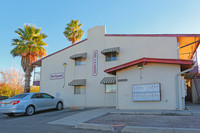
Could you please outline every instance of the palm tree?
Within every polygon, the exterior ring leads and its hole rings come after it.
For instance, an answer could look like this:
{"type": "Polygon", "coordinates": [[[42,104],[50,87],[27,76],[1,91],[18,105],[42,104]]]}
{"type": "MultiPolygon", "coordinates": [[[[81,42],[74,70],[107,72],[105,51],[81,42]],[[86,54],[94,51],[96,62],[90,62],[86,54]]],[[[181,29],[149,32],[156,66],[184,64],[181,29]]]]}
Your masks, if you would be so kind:
{"type": "Polygon", "coordinates": [[[10,53],[11,53],[13,57],[20,56],[21,58],[21,65],[25,74],[25,83],[24,92],[26,93],[30,92],[30,86],[31,72],[32,72],[34,68],[35,67],[31,65],[31,62],[38,60],[36,59],[41,57],[46,56],[46,50],[42,47],[48,45],[44,42],[42,41],[48,36],[40,32],[41,30],[41,28],[36,28],[35,26],[25,25],[24,24],[24,29],[18,28],[19,29],[15,31],[19,36],[19,38],[17,39],[13,39],[13,41],[12,45],[16,46],[15,47],[10,53]]]}
{"type": "Polygon", "coordinates": [[[64,37],[65,35],[67,39],[72,42],[73,45],[77,40],[78,42],[80,38],[81,39],[84,34],[83,30],[79,28],[83,25],[81,24],[79,24],[79,20],[71,20],[71,22],[67,24],[67,28],[66,26],[64,33],[64,37]]]}

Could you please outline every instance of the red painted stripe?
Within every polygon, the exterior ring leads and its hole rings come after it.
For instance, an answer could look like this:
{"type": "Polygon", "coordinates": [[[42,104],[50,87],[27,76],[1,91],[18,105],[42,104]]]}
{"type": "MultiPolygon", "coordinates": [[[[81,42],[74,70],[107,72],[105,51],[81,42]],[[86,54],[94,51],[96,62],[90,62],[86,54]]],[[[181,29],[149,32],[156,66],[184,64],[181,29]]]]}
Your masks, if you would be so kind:
{"type": "Polygon", "coordinates": [[[200,37],[200,34],[105,34],[105,36],[110,37],[119,37],[117,36],[121,37],[119,36],[124,37],[200,37]]]}
{"type": "Polygon", "coordinates": [[[40,61],[41,61],[46,58],[56,54],[69,48],[81,43],[87,40],[88,39],[84,39],[84,40],[78,42],[72,45],[60,50],[49,55],[42,58],[31,63],[32,65],[40,61]]]}
{"type": "Polygon", "coordinates": [[[187,65],[191,65],[195,63],[191,60],[187,60],[175,59],[170,59],[154,58],[149,58],[143,57],[145,58],[141,58],[127,63],[117,66],[110,68],[105,70],[104,72],[108,73],[112,73],[119,70],[135,65],[139,63],[145,63],[143,64],[150,63],[158,63],[173,64],[187,65]]]}

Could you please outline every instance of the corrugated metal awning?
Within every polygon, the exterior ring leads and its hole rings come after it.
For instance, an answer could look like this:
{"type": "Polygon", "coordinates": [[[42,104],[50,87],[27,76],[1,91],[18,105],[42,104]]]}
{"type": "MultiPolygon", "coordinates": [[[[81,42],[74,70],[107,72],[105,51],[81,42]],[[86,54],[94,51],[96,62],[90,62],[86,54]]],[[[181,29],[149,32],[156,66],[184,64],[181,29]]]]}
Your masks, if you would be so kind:
{"type": "Polygon", "coordinates": [[[77,54],[70,56],[70,59],[83,58],[87,59],[85,58],[87,58],[87,53],[79,53],[81,54],[77,54]]]}
{"type": "Polygon", "coordinates": [[[112,52],[116,52],[119,53],[120,48],[118,47],[113,47],[115,48],[110,48],[102,50],[101,53],[104,54],[112,52]]]}
{"type": "Polygon", "coordinates": [[[103,84],[107,84],[116,83],[116,77],[104,77],[101,81],[100,83],[103,84]]]}
{"type": "Polygon", "coordinates": [[[86,85],[86,79],[77,79],[72,81],[67,85],[71,86],[75,86],[78,85],[76,86],[81,85],[86,85]]]}

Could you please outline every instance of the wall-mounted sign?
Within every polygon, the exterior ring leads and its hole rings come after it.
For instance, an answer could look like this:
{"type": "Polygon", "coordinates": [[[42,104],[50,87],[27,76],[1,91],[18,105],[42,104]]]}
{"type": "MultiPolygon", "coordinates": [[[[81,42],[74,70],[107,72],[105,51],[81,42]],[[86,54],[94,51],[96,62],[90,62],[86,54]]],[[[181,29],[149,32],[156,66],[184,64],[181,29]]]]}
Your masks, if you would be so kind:
{"type": "Polygon", "coordinates": [[[40,86],[40,81],[33,81],[33,85],[36,86],[40,86]]]}
{"type": "Polygon", "coordinates": [[[98,52],[99,51],[95,50],[93,52],[92,67],[92,74],[93,76],[97,76],[98,72],[98,52]]]}
{"type": "Polygon", "coordinates": [[[150,84],[137,84],[133,85],[133,101],[160,101],[161,99],[161,95],[160,91],[161,85],[158,83],[154,83],[150,84]]]}
{"type": "Polygon", "coordinates": [[[116,81],[121,82],[127,82],[129,80],[127,79],[119,79],[116,81]]]}
{"type": "Polygon", "coordinates": [[[64,77],[64,73],[53,73],[51,74],[50,75],[50,80],[54,80],[63,79],[64,77]]]}

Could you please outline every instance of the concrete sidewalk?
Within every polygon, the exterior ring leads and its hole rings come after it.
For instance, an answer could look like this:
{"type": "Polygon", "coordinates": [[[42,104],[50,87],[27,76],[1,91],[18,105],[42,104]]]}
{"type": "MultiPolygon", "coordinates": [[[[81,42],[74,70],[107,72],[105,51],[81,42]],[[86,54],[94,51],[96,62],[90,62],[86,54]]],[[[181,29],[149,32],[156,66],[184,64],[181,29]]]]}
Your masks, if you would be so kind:
{"type": "Polygon", "coordinates": [[[110,112],[111,113],[115,114],[116,113],[122,114],[137,115],[170,115],[185,116],[196,115],[200,115],[200,104],[189,104],[186,106],[187,110],[128,110],[126,109],[122,110],[118,110],[116,109],[110,112]]]}
{"type": "Polygon", "coordinates": [[[81,112],[77,114],[66,117],[55,121],[49,122],[46,124],[55,124],[60,125],[75,126],[80,123],[82,123],[94,118],[96,118],[100,116],[104,115],[112,111],[113,110],[115,109],[112,108],[99,108],[101,109],[96,109],[88,111],[81,112]]]}

